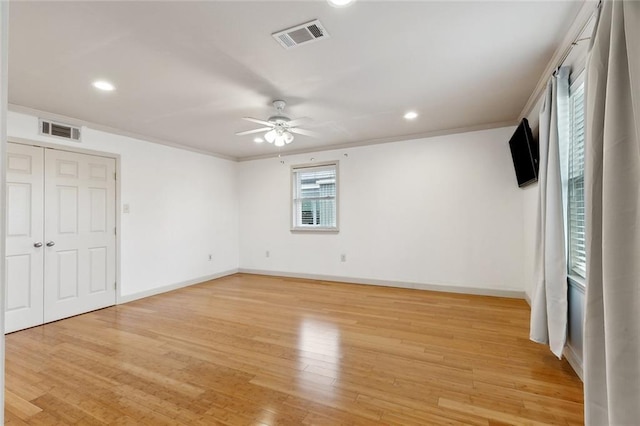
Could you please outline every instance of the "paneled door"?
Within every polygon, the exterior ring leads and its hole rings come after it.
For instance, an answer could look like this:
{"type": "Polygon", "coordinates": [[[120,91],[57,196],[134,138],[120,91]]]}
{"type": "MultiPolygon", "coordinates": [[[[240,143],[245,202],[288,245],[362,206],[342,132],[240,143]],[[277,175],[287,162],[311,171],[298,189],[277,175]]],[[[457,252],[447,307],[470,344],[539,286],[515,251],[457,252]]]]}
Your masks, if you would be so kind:
{"type": "Polygon", "coordinates": [[[44,243],[43,179],[44,161],[42,148],[9,143],[7,147],[6,164],[6,244],[5,275],[6,290],[5,299],[5,331],[9,332],[38,325],[43,323],[44,243]]]}
{"type": "Polygon", "coordinates": [[[115,159],[10,143],[7,149],[7,254],[5,263],[6,279],[5,332],[14,331],[75,315],[115,304],[116,297],[115,288],[115,159]]]}
{"type": "Polygon", "coordinates": [[[115,159],[49,149],[45,149],[45,250],[44,321],[48,322],[75,315],[115,304],[115,159]]]}

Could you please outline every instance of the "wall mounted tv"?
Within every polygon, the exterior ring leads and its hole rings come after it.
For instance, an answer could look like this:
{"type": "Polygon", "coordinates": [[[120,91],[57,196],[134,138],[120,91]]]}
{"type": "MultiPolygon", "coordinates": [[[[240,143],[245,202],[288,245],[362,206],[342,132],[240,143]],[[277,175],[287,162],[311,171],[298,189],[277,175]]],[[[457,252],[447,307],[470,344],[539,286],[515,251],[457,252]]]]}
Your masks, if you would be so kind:
{"type": "Polygon", "coordinates": [[[518,184],[519,188],[525,186],[538,180],[538,157],[539,159],[538,144],[534,140],[527,119],[523,118],[514,133],[509,142],[511,152],[518,184]]]}

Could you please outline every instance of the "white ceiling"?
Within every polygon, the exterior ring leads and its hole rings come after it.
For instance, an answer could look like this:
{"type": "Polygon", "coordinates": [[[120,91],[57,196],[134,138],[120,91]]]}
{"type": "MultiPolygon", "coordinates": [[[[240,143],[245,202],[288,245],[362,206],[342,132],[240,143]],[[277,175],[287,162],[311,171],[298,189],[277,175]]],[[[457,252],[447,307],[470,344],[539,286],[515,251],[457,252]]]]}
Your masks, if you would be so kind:
{"type": "Polygon", "coordinates": [[[307,150],[507,122],[514,123],[583,3],[581,1],[358,1],[348,8],[335,8],[322,0],[283,2],[265,1],[151,2],[12,2],[10,6],[9,103],[74,118],[150,138],[238,159],[278,153],[276,146],[253,143],[253,136],[235,136],[235,132],[259,127],[240,119],[244,116],[266,118],[273,114],[272,99],[285,99],[289,116],[313,118],[310,124],[322,136],[317,139],[300,136],[281,152],[307,150]],[[332,37],[286,51],[271,37],[271,33],[318,18],[332,37]],[[100,77],[116,84],[115,92],[97,92],[90,83],[100,77]],[[417,110],[419,118],[408,123],[402,117],[407,110],[417,110]]]}

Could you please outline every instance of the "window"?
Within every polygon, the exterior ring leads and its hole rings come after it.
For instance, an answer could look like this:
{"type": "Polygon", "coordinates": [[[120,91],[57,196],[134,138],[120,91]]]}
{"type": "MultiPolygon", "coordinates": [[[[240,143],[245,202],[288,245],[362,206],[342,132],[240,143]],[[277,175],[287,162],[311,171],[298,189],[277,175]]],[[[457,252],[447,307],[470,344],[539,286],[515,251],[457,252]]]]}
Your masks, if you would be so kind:
{"type": "Polygon", "coordinates": [[[327,163],[310,166],[292,167],[293,196],[292,211],[292,230],[337,231],[337,179],[337,163],[327,163]]]}
{"type": "Polygon", "coordinates": [[[584,144],[585,138],[584,115],[584,83],[574,85],[577,87],[571,89],[569,99],[570,127],[570,133],[568,179],[568,235],[569,257],[569,273],[578,275],[584,278],[586,271],[585,228],[584,168],[584,144]]]}

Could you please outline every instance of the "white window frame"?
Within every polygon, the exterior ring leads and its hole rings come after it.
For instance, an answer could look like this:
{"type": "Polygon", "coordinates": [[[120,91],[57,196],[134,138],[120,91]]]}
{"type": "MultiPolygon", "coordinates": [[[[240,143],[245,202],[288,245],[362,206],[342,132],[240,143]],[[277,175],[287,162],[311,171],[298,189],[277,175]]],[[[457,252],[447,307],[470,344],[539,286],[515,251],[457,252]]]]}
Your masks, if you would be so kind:
{"type": "MultiPolygon", "coordinates": [[[[574,138],[573,95],[577,90],[581,90],[584,97],[584,72],[571,82],[569,93],[570,117],[569,121],[570,125],[569,156],[568,155],[569,162],[567,182],[567,216],[566,220],[567,232],[567,265],[569,278],[573,281],[584,287],[585,280],[586,258],[582,267],[576,264],[574,257],[573,246],[575,239],[572,232],[572,195],[570,191],[572,178],[571,176],[573,156],[574,138]]],[[[582,166],[583,192],[584,190],[584,163],[582,166]]],[[[583,233],[583,244],[586,244],[586,235],[583,233]]],[[[584,207],[584,192],[583,194],[583,209],[584,207]]],[[[583,117],[587,112],[583,110],[583,117]]]]}
{"type": "Polygon", "coordinates": [[[335,233],[339,232],[339,192],[340,187],[339,180],[339,161],[331,161],[327,162],[296,165],[291,166],[291,232],[314,232],[335,233]],[[335,170],[335,197],[323,197],[317,199],[335,199],[335,226],[309,225],[304,225],[297,220],[302,217],[298,210],[302,206],[298,202],[298,172],[318,168],[331,168],[332,166],[335,170]]]}

